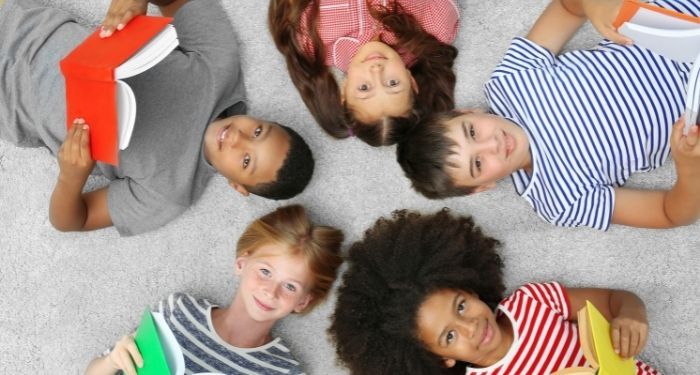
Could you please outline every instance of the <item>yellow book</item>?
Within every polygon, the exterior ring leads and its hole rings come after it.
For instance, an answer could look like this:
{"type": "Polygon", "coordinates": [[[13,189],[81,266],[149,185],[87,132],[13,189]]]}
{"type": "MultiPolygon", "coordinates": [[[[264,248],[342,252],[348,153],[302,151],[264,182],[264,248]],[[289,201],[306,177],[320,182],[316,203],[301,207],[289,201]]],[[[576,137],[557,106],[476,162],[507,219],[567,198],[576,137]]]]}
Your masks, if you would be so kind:
{"type": "Polygon", "coordinates": [[[610,330],[610,325],[607,320],[590,301],[586,301],[586,306],[581,309],[578,313],[578,331],[582,350],[586,359],[590,363],[591,368],[581,367],[569,368],[557,371],[552,375],[584,375],[588,374],[607,375],[633,375],[637,373],[636,362],[633,358],[625,359],[621,358],[614,350],[610,330]]]}

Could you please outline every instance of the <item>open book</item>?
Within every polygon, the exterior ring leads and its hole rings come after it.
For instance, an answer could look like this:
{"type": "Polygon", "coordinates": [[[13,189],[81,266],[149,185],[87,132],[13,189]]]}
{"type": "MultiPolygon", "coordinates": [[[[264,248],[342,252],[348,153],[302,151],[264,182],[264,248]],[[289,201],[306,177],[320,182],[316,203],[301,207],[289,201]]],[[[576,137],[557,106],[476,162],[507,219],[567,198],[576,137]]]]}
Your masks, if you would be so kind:
{"type": "Polygon", "coordinates": [[[99,38],[99,28],[89,36],[60,62],[60,66],[66,82],[67,125],[70,129],[75,118],[83,118],[90,127],[90,144],[93,159],[118,166],[118,149],[127,149],[136,119],[136,101],[133,91],[122,79],[142,73],[156,65],[178,46],[177,32],[170,23],[172,18],[147,16],[137,16],[121,31],[114,33],[110,38],[99,38]]]}
{"type": "Polygon", "coordinates": [[[138,375],[177,375],[184,374],[185,367],[183,354],[179,345],[175,337],[160,313],[152,312],[147,309],[144,313],[140,324],[134,339],[143,359],[143,368],[137,368],[138,375]]]}
{"type": "Polygon", "coordinates": [[[632,39],[636,44],[668,58],[685,63],[694,63],[689,76],[686,98],[685,119],[685,125],[683,133],[687,135],[691,128],[698,123],[698,114],[700,107],[700,58],[700,17],[695,17],[635,0],[624,0],[621,10],[613,24],[620,33],[632,39]]]}
{"type": "Polygon", "coordinates": [[[632,358],[626,359],[621,358],[614,350],[611,335],[609,322],[606,319],[595,307],[590,301],[586,301],[586,306],[581,309],[578,313],[578,330],[581,347],[585,357],[592,367],[579,367],[569,368],[557,371],[552,375],[589,375],[593,374],[602,375],[633,375],[637,373],[636,361],[632,358]]]}

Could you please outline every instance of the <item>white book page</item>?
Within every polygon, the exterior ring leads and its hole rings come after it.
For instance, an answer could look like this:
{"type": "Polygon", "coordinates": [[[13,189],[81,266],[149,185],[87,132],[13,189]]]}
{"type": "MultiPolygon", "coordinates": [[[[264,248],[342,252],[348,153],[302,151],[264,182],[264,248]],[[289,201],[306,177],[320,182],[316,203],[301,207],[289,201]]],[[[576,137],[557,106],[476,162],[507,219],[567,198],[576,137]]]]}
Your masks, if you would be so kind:
{"type": "Polygon", "coordinates": [[[124,81],[116,80],[116,101],[119,149],[123,150],[128,147],[135,123],[136,107],[135,95],[130,87],[124,81]]]}
{"type": "Polygon", "coordinates": [[[650,10],[640,6],[638,10],[628,22],[643,26],[664,29],[673,29],[677,30],[690,29],[694,29],[700,27],[700,24],[661,13],[650,10]]]}
{"type": "Polygon", "coordinates": [[[141,73],[156,65],[176,48],[178,44],[177,34],[173,25],[167,25],[164,29],[146,44],[135,54],[131,58],[115,69],[115,79],[121,79],[133,76],[141,73]]]}
{"type": "Polygon", "coordinates": [[[627,22],[620,26],[618,31],[622,34],[632,39],[635,44],[648,49],[656,53],[679,62],[692,63],[700,52],[700,25],[696,24],[696,28],[692,29],[684,29],[678,30],[654,28],[627,22]]]}
{"type": "Polygon", "coordinates": [[[151,312],[158,330],[159,337],[163,346],[164,354],[172,375],[183,375],[185,370],[184,357],[181,349],[174,335],[170,329],[161,313],[151,312]]]}
{"type": "Polygon", "coordinates": [[[686,98],[686,105],[684,119],[685,122],[684,127],[683,134],[687,135],[692,127],[698,123],[698,115],[700,108],[700,55],[699,53],[689,74],[686,98]]]}

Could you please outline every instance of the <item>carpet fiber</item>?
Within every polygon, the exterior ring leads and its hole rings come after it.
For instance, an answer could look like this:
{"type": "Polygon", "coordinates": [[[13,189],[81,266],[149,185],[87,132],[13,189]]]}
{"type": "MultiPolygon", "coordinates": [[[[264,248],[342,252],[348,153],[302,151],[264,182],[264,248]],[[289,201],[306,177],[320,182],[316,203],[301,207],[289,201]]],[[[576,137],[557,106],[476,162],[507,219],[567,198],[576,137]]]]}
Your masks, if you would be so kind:
{"type": "MultiPolygon", "coordinates": [[[[598,286],[633,290],[646,302],[650,326],[649,343],[640,357],[667,374],[693,374],[700,368],[700,324],[697,317],[700,300],[697,271],[700,267],[700,224],[673,230],[643,230],[613,226],[608,232],[557,228],[541,221],[524,201],[516,196],[509,181],[501,182],[496,190],[472,197],[430,202],[412,191],[394,159],[394,147],[374,149],[356,140],[333,141],[315,125],[288,77],[282,58],[274,47],[266,27],[267,2],[263,0],[223,0],[230,19],[239,34],[251,114],[284,123],[298,130],[311,145],[318,163],[313,181],[304,193],[288,202],[272,202],[255,197],[245,199],[229,188],[222,176],[215,177],[199,202],[178,219],[159,230],[138,237],[120,238],[113,228],[87,233],[61,233],[54,230],[48,221],[48,203],[58,169],[55,159],[42,149],[21,149],[0,140],[0,300],[0,374],[82,374],[88,362],[120,337],[134,329],[145,306],[150,305],[174,291],[185,291],[227,305],[238,283],[233,276],[234,248],[237,238],[250,220],[286,203],[303,203],[316,221],[343,228],[347,238],[345,248],[379,217],[402,207],[429,213],[445,206],[457,213],[473,215],[485,232],[502,240],[508,286],[511,290],[524,282],[556,280],[570,286],[598,286]]],[[[459,49],[457,95],[459,107],[484,107],[481,87],[513,36],[524,35],[548,0],[505,0],[494,2],[459,0],[463,21],[455,44],[459,49]]],[[[289,343],[310,374],[343,374],[348,372],[337,365],[326,331],[334,297],[307,316],[290,316],[275,329],[289,343]]],[[[108,7],[108,0],[46,0],[51,4],[73,11],[88,24],[97,24],[108,7]]],[[[672,161],[658,171],[634,177],[628,185],[647,188],[672,186],[675,176],[672,161]]],[[[599,38],[590,27],[585,27],[568,48],[593,47],[599,38]]]]}

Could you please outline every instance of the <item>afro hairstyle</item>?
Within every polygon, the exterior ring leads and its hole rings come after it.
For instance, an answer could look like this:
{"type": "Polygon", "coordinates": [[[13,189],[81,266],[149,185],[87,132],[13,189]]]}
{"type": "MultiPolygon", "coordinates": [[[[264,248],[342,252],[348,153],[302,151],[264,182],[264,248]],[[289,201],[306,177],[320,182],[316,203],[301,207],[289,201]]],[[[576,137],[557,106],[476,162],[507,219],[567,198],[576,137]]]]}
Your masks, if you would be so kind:
{"type": "Polygon", "coordinates": [[[444,367],[440,358],[426,349],[417,336],[417,314],[421,304],[434,292],[444,289],[456,289],[476,293],[482,301],[493,308],[502,300],[505,288],[502,273],[503,263],[496,250],[500,243],[495,239],[484,235],[470,217],[452,215],[446,208],[432,215],[423,215],[403,210],[394,212],[390,219],[380,218],[365,234],[363,239],[353,244],[349,251],[349,267],[338,290],[338,298],[329,332],[335,342],[338,359],[355,374],[451,374],[458,368],[464,369],[463,363],[451,369],[444,367]]]}

